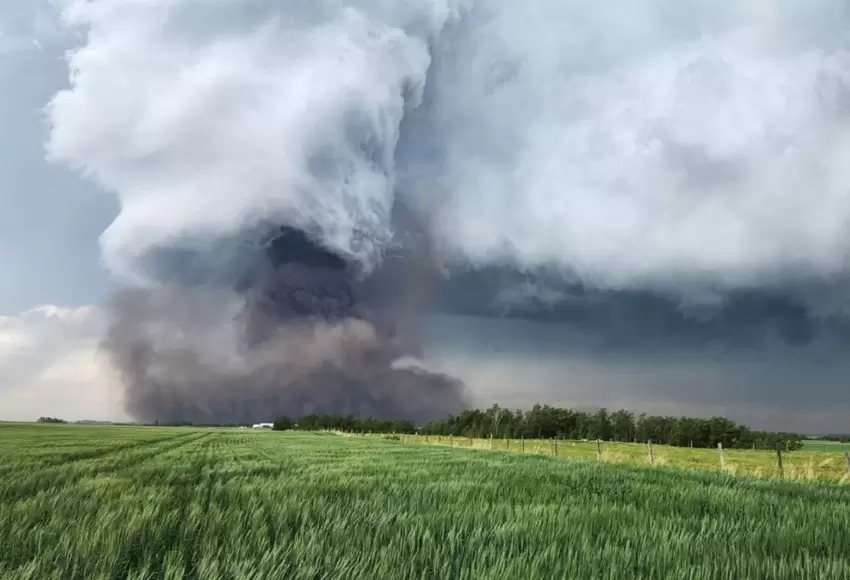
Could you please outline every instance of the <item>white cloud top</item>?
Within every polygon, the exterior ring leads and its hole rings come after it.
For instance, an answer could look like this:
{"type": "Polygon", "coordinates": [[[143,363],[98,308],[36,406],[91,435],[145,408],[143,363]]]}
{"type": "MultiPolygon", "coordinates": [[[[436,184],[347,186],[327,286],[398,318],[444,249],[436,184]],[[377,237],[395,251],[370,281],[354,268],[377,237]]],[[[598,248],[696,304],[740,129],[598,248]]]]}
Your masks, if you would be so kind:
{"type": "Polygon", "coordinates": [[[107,261],[115,272],[144,278],[141,257],[161,244],[203,247],[211,237],[232,235],[255,220],[271,218],[318,229],[328,245],[372,263],[392,232],[389,213],[395,195],[408,195],[435,212],[439,237],[449,255],[478,262],[506,261],[524,265],[554,264],[599,286],[634,287],[700,283],[743,287],[801,277],[823,278],[846,272],[850,194],[850,68],[846,10],[830,1],[721,3],[702,0],[638,0],[625,6],[569,0],[463,2],[451,0],[341,0],[272,2],[221,0],[59,0],[67,22],[87,32],[86,40],[70,60],[73,86],[53,101],[51,153],[86,172],[120,197],[123,211],[102,238],[107,261]]]}

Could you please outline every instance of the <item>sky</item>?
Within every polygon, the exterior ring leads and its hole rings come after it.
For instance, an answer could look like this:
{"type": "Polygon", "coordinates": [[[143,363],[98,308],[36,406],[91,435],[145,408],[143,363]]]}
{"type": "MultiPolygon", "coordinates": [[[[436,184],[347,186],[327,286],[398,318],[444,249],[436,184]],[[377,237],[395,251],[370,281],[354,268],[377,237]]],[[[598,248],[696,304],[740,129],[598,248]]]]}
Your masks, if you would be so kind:
{"type": "Polygon", "coordinates": [[[0,280],[0,314],[11,315],[39,305],[58,301],[67,306],[86,305],[100,300],[108,293],[109,277],[101,265],[97,237],[117,213],[114,200],[64,167],[48,162],[45,157],[44,143],[47,136],[47,124],[43,108],[55,92],[68,85],[68,72],[63,57],[68,41],[46,5],[37,11],[38,2],[16,1],[3,3],[0,14],[0,82],[3,88],[0,98],[0,195],[3,210],[0,214],[0,254],[5,271],[0,280]]]}
{"type": "Polygon", "coordinates": [[[14,0],[0,5],[0,269],[0,416],[5,419],[33,420],[42,415],[109,418],[121,414],[119,405],[111,403],[106,388],[114,379],[106,380],[96,351],[102,324],[96,307],[108,294],[112,281],[101,263],[98,235],[116,215],[116,201],[66,168],[46,161],[44,145],[48,130],[43,108],[55,92],[69,84],[63,52],[70,43],[46,3],[14,0]]]}
{"type": "MultiPolygon", "coordinates": [[[[46,414],[78,419],[125,419],[120,378],[99,351],[109,295],[130,278],[145,278],[160,246],[183,249],[205,236],[238,234],[235,224],[261,210],[297,223],[318,223],[328,247],[368,264],[375,249],[353,243],[357,227],[379,240],[386,236],[394,187],[412,205],[435,216],[435,235],[452,262],[483,267],[452,278],[429,328],[428,363],[463,378],[480,404],[529,405],[536,402],[678,414],[725,415],[757,427],[806,431],[850,431],[846,310],[850,200],[846,190],[850,21],[836,3],[815,2],[805,11],[770,0],[731,6],[688,0],[688,10],[660,0],[642,0],[618,16],[577,2],[541,2],[539,11],[496,0],[457,18],[469,2],[345,2],[327,3],[322,10],[246,3],[244,10],[190,0],[128,4],[119,11],[107,0],[86,7],[76,0],[5,0],[0,12],[0,419],[30,420],[46,414]],[[46,109],[56,93],[70,88],[67,49],[80,45],[78,85],[46,109]],[[57,6],[98,32],[88,41],[59,22],[57,6]],[[486,269],[494,264],[503,273],[524,272],[518,283],[486,269]],[[364,17],[334,10],[356,3],[364,17]],[[150,26],[163,18],[169,3],[169,26],[150,26]],[[560,34],[578,21],[577,34],[560,34]]],[[[219,254],[206,252],[212,268],[219,254]]]]}

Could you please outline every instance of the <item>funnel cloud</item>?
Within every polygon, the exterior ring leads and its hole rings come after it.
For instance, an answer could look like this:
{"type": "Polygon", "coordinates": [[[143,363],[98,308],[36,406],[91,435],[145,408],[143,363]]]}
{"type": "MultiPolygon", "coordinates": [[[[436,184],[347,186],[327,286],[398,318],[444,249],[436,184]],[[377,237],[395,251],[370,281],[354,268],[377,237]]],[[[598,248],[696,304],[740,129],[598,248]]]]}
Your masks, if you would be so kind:
{"type": "MultiPolygon", "coordinates": [[[[123,290],[112,301],[113,321],[102,345],[124,377],[127,411],[139,420],[204,423],[250,422],[258,417],[286,414],[298,417],[312,413],[337,413],[424,421],[460,410],[468,403],[462,382],[402,360],[419,354],[410,323],[419,317],[414,308],[400,309],[393,296],[383,297],[369,291],[372,278],[386,276],[390,269],[383,268],[362,279],[344,259],[318,246],[302,231],[283,226],[268,237],[268,244],[247,252],[241,263],[252,263],[232,288],[182,279],[184,270],[176,269],[169,283],[156,287],[123,290]]],[[[415,277],[395,278],[402,285],[417,281],[415,277]]],[[[401,288],[400,297],[415,293],[401,288]]]]}
{"type": "MultiPolygon", "coordinates": [[[[241,420],[269,408],[295,414],[317,411],[427,418],[455,411],[473,400],[463,383],[422,360],[435,349],[426,330],[431,314],[541,320],[565,329],[555,340],[577,361],[640,361],[641,384],[652,384],[651,370],[694,360],[700,399],[737,371],[735,382],[765,397],[788,386],[757,368],[798,359],[817,367],[810,377],[849,407],[838,362],[850,340],[847,310],[850,227],[850,11],[834,1],[719,3],[706,0],[639,0],[624,6],[566,0],[519,3],[507,0],[156,1],[56,0],[66,26],[81,33],[81,42],[68,56],[71,84],[49,103],[49,158],[75,168],[119,198],[121,212],[101,237],[104,263],[127,288],[112,301],[112,325],[102,345],[123,375],[129,412],[138,418],[204,421],[241,420]]],[[[534,402],[537,391],[530,374],[521,371],[510,400],[534,402]]],[[[459,378],[481,376],[468,357],[453,352],[451,370],[459,378]]],[[[596,386],[589,363],[574,380],[596,386]]],[[[665,401],[689,397],[685,388],[658,394],[665,401]]],[[[617,389],[628,394],[628,372],[621,372],[617,389]]],[[[533,355],[526,353],[517,369],[533,367],[533,355]]],[[[668,383],[688,372],[666,372],[668,383]]]]}

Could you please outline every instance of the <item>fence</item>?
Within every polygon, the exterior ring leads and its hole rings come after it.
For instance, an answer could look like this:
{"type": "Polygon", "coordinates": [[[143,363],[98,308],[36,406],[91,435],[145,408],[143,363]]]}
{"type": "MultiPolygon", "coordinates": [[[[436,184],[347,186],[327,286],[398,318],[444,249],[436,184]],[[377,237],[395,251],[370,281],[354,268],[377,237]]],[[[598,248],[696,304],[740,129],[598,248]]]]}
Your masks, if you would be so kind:
{"type": "Polygon", "coordinates": [[[743,449],[727,449],[720,445],[715,449],[704,449],[655,445],[651,441],[645,445],[633,443],[602,441],[577,441],[553,439],[520,439],[476,438],[456,436],[446,436],[403,435],[398,437],[403,443],[434,445],[475,450],[517,453],[638,465],[662,466],[706,470],[720,470],[733,474],[760,477],[777,477],[791,479],[824,480],[850,484],[850,453],[841,451],[803,450],[788,452],[779,446],[775,451],[743,449]]]}

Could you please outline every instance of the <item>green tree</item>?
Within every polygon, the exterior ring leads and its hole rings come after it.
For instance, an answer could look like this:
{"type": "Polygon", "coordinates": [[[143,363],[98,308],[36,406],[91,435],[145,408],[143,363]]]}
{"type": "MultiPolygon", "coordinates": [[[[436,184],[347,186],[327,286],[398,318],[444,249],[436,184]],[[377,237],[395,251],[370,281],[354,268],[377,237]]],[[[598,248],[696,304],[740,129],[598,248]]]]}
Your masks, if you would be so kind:
{"type": "Polygon", "coordinates": [[[285,416],[281,416],[274,420],[273,425],[273,430],[282,431],[293,429],[294,423],[290,418],[285,416]]]}
{"type": "Polygon", "coordinates": [[[633,441],[635,437],[635,425],[633,413],[621,409],[611,414],[611,423],[613,434],[613,439],[617,441],[633,441]]]}
{"type": "Polygon", "coordinates": [[[606,408],[600,408],[592,417],[591,421],[592,429],[590,434],[590,438],[594,439],[611,440],[613,437],[613,428],[606,408]]]}

